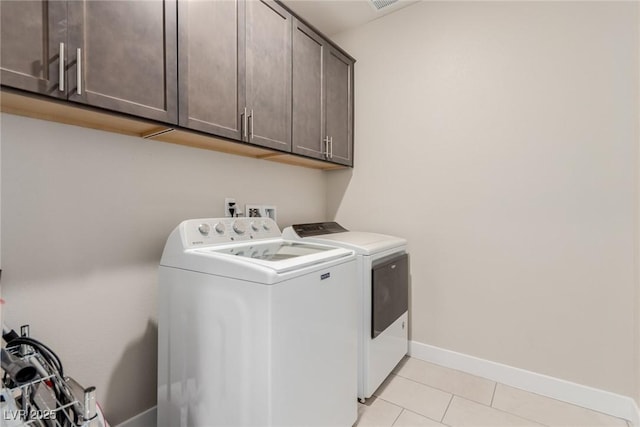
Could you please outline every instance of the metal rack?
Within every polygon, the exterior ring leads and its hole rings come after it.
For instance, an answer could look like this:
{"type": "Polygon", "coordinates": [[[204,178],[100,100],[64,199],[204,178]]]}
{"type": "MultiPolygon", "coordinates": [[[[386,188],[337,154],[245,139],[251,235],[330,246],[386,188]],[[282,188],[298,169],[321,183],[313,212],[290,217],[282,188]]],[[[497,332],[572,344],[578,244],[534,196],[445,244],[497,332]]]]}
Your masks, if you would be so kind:
{"type": "MultiPolygon", "coordinates": [[[[45,356],[41,346],[22,344],[10,345],[2,350],[2,365],[4,373],[0,390],[0,426],[9,427],[106,427],[106,423],[97,406],[95,387],[84,388],[73,379],[62,375],[61,369],[50,363],[51,359],[45,356]]],[[[28,332],[21,337],[28,336],[28,332]]]]}

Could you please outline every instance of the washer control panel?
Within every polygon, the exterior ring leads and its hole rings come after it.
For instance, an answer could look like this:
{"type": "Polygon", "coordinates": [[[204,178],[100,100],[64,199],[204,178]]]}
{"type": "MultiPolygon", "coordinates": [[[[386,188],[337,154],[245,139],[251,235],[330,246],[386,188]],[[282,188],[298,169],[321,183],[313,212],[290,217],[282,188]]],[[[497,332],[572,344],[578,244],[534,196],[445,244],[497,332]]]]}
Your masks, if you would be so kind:
{"type": "Polygon", "coordinates": [[[207,219],[196,219],[184,221],[180,226],[183,243],[186,248],[229,243],[239,241],[245,241],[261,239],[269,239],[281,237],[280,229],[273,219],[269,218],[209,218],[207,219]]]}

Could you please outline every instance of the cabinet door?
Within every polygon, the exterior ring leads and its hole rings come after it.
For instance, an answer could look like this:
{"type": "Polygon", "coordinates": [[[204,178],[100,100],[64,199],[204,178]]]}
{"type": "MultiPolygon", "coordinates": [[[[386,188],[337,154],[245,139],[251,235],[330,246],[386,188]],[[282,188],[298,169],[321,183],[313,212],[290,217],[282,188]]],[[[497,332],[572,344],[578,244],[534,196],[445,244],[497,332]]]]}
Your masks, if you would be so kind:
{"type": "Polygon", "coordinates": [[[177,123],[177,65],[176,4],[174,0],[124,1],[100,0],[69,1],[69,78],[69,100],[169,123],[177,123]]]}
{"type": "Polygon", "coordinates": [[[186,1],[178,1],[179,105],[179,124],[185,127],[235,139],[242,139],[240,116],[244,103],[243,86],[238,85],[238,75],[241,49],[244,45],[243,31],[239,31],[239,23],[244,24],[244,2],[236,0],[221,1],[217,0],[197,1],[186,1]]]}
{"type": "Polygon", "coordinates": [[[67,3],[60,1],[0,1],[0,65],[1,71],[0,80],[3,85],[65,99],[64,84],[60,88],[60,59],[61,45],[66,46],[66,33],[67,3]]]}
{"type": "Polygon", "coordinates": [[[335,49],[330,47],[327,51],[325,69],[326,113],[326,133],[331,139],[329,160],[336,163],[352,166],[353,162],[353,61],[335,49]]]}
{"type": "Polygon", "coordinates": [[[241,79],[245,83],[246,93],[246,103],[249,113],[248,127],[249,133],[249,141],[255,144],[285,151],[291,151],[291,16],[284,8],[271,0],[246,1],[246,65],[241,79]]]}
{"type": "Polygon", "coordinates": [[[294,20],[293,37],[293,86],[292,91],[293,95],[292,122],[292,152],[299,154],[320,159],[325,159],[325,146],[324,119],[323,74],[325,42],[322,38],[298,20],[294,20]]]}

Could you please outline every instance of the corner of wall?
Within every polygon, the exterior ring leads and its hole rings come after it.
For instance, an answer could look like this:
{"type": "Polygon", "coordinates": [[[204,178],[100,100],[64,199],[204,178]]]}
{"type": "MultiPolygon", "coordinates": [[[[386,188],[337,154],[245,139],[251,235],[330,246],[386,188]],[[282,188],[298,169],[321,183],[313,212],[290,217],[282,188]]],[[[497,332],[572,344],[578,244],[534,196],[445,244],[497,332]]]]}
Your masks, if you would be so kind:
{"type": "Polygon", "coordinates": [[[346,194],[353,175],[353,169],[349,168],[350,169],[344,169],[325,172],[326,176],[325,180],[326,190],[326,213],[325,211],[326,221],[335,220],[341,205],[342,201],[346,194]]]}
{"type": "Polygon", "coordinates": [[[637,141],[636,150],[636,167],[634,168],[636,185],[634,194],[636,211],[635,214],[635,230],[636,234],[635,249],[635,299],[634,322],[634,350],[635,370],[634,374],[635,382],[635,393],[634,397],[638,414],[638,418],[640,421],[640,412],[637,407],[640,406],[640,174],[638,170],[640,167],[640,3],[636,3],[636,34],[637,44],[636,48],[637,58],[636,58],[638,77],[636,81],[635,94],[635,111],[637,119],[636,130],[636,137],[637,141]]]}

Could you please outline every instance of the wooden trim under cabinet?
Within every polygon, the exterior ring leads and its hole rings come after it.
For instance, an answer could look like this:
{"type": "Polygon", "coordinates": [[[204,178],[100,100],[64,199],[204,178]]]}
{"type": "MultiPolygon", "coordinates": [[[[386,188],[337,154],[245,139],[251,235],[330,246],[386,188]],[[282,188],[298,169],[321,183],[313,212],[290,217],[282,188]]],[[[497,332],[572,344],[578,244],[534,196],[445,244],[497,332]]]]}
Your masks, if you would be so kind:
{"type": "Polygon", "coordinates": [[[298,166],[323,170],[345,169],[344,166],[259,147],[246,143],[231,141],[203,134],[178,127],[173,127],[160,123],[140,119],[116,113],[108,112],[102,110],[14,90],[3,87],[0,93],[0,112],[94,129],[154,140],[249,157],[268,160],[298,166]]]}

